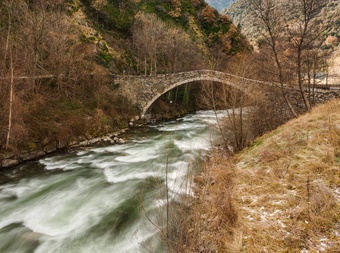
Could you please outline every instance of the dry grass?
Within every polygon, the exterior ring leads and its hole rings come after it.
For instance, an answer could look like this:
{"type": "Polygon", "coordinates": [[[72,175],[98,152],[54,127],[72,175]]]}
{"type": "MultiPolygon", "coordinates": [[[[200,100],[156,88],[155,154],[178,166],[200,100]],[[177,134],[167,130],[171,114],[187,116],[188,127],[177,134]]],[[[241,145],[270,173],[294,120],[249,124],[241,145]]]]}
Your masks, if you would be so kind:
{"type": "Polygon", "coordinates": [[[255,140],[254,145],[237,156],[234,162],[227,158],[216,157],[212,159],[206,169],[200,188],[195,210],[202,209],[201,213],[196,215],[199,228],[198,233],[194,227],[189,231],[193,235],[199,248],[186,252],[340,252],[340,100],[335,100],[315,108],[309,113],[287,123],[273,132],[255,140]]]}
{"type": "Polygon", "coordinates": [[[234,228],[238,218],[237,209],[233,197],[233,190],[235,173],[232,161],[222,157],[216,154],[210,159],[205,162],[202,174],[195,178],[196,187],[195,188],[196,199],[191,202],[189,220],[185,227],[185,239],[183,247],[177,252],[224,252],[230,247],[231,243],[234,239],[234,228]],[[225,170],[226,166],[230,166],[230,170],[225,170]]]}
{"type": "Polygon", "coordinates": [[[336,100],[318,107],[311,112],[299,118],[289,122],[272,133],[257,140],[258,146],[244,151],[239,157],[238,172],[239,170],[236,194],[240,208],[239,213],[239,228],[244,234],[243,248],[245,252],[300,252],[304,250],[310,252],[339,252],[340,248],[339,240],[340,208],[339,204],[340,176],[340,101],[336,100]]]}

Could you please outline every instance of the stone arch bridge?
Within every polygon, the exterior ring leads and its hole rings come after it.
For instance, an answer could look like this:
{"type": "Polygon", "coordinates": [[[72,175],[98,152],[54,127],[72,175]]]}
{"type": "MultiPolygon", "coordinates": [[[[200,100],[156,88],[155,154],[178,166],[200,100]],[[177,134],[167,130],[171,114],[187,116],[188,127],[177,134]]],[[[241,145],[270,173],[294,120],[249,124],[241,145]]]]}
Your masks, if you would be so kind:
{"type": "Polygon", "coordinates": [[[197,70],[185,72],[168,74],[161,74],[150,76],[113,75],[115,85],[119,84],[122,91],[126,96],[140,106],[142,112],[140,116],[144,117],[151,106],[160,96],[173,89],[184,84],[199,81],[208,81],[221,83],[249,92],[260,86],[272,87],[276,87],[280,84],[249,79],[219,71],[207,70],[197,70]]]}

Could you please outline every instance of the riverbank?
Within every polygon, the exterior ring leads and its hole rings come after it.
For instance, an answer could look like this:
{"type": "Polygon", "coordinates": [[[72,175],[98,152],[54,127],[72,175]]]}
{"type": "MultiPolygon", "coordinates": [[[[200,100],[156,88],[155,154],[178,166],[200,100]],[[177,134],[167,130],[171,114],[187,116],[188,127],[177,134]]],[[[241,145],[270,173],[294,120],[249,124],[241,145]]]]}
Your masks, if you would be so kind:
{"type": "Polygon", "coordinates": [[[340,100],[335,100],[316,107],[309,113],[288,122],[277,129],[255,140],[252,146],[232,157],[222,157],[220,153],[213,155],[210,160],[206,162],[202,175],[196,179],[196,199],[191,206],[189,215],[190,219],[186,229],[189,238],[184,246],[185,252],[338,252],[340,245],[340,111],[340,100]]]}
{"type": "MultiPolygon", "coordinates": [[[[183,105],[174,103],[171,107],[160,99],[154,104],[152,113],[153,117],[149,122],[136,116],[128,120],[127,116],[130,117],[134,110],[131,110],[123,116],[109,116],[100,111],[100,116],[96,117],[86,117],[93,123],[83,122],[84,118],[79,118],[79,112],[64,110],[73,116],[67,121],[65,116],[62,116],[64,122],[60,126],[71,129],[75,129],[78,131],[67,130],[67,136],[63,136],[65,130],[59,131],[53,129],[53,121],[49,118],[48,130],[44,129],[43,133],[38,133],[43,136],[35,139],[26,135],[23,138],[31,139],[27,145],[15,148],[15,151],[0,150],[0,168],[8,168],[16,166],[28,161],[36,160],[59,151],[102,143],[123,144],[125,141],[119,137],[123,133],[137,127],[143,126],[148,123],[153,122],[167,121],[178,118],[196,110],[183,105]],[[54,141],[49,134],[55,131],[57,136],[53,136],[54,141]],[[112,129],[120,129],[113,132],[112,129]],[[31,146],[28,150],[27,146],[31,146]],[[76,126],[77,124],[82,126],[76,126]]],[[[63,110],[63,108],[56,110],[56,114],[60,113],[59,110],[63,110]]],[[[47,119],[40,119],[43,122],[47,119]]]]}
{"type": "Polygon", "coordinates": [[[64,150],[72,149],[76,148],[85,147],[102,143],[119,144],[123,144],[127,141],[119,136],[124,133],[136,127],[140,127],[145,125],[145,121],[138,118],[137,120],[132,119],[129,123],[129,127],[122,128],[118,131],[100,136],[96,137],[90,136],[81,136],[69,142],[65,141],[51,141],[44,145],[40,143],[36,145],[36,149],[29,150],[19,151],[15,153],[13,152],[5,152],[0,155],[0,169],[10,168],[21,164],[25,162],[36,160],[48,155],[64,150]]]}
{"type": "MultiPolygon", "coordinates": [[[[114,132],[105,134],[100,136],[95,136],[87,135],[79,136],[71,141],[47,141],[45,144],[40,142],[35,143],[34,146],[36,148],[29,150],[18,150],[17,152],[3,151],[0,155],[0,169],[5,168],[9,168],[14,167],[28,161],[36,160],[48,155],[64,150],[75,148],[84,147],[101,143],[120,144],[124,144],[126,141],[122,138],[120,138],[120,135],[134,128],[145,126],[148,122],[144,119],[142,119],[138,116],[136,116],[127,123],[128,127],[123,127],[119,130],[114,132]]],[[[167,110],[169,111],[167,115],[162,115],[158,114],[153,118],[152,118],[151,122],[158,122],[171,120],[185,115],[189,113],[190,111],[183,108],[172,108],[172,110],[167,110]]],[[[158,109],[158,103],[154,107],[158,109]]]]}

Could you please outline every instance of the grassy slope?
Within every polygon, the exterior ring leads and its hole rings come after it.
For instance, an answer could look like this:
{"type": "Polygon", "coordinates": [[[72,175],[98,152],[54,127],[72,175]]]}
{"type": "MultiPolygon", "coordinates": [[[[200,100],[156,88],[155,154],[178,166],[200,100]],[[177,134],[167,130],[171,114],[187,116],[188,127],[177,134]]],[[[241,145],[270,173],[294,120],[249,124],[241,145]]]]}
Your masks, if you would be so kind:
{"type": "Polygon", "coordinates": [[[252,147],[245,150],[231,161],[230,158],[213,157],[205,170],[206,184],[200,187],[200,199],[204,198],[196,209],[201,211],[197,223],[202,224],[207,223],[196,236],[201,239],[197,244],[206,248],[213,247],[221,252],[339,252],[340,244],[340,99],[315,108],[309,113],[291,121],[274,131],[256,140],[252,147]]]}

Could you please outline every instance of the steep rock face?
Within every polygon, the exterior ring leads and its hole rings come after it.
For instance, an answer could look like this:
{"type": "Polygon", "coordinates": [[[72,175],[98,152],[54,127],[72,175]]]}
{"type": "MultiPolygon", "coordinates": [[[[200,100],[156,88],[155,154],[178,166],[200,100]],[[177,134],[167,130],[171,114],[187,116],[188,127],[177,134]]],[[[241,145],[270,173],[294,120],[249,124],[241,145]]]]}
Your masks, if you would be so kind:
{"type": "Polygon", "coordinates": [[[233,21],[234,24],[241,28],[242,32],[248,39],[252,44],[255,44],[256,39],[258,36],[257,32],[254,28],[251,21],[251,9],[250,11],[248,0],[237,0],[227,8],[223,9],[222,13],[229,15],[233,21]]]}
{"type": "MultiPolygon", "coordinates": [[[[250,6],[250,0],[237,0],[227,8],[223,9],[221,13],[229,15],[232,19],[234,24],[239,26],[248,39],[254,44],[255,44],[260,36],[257,28],[253,26],[252,17],[252,12],[250,6]]],[[[335,0],[327,0],[325,5],[320,11],[318,15],[323,32],[322,33],[322,39],[325,41],[324,46],[327,48],[338,44],[338,42],[334,43],[326,43],[327,38],[330,36],[340,39],[340,5],[339,1],[335,0]]],[[[292,1],[282,0],[278,0],[275,2],[279,3],[280,9],[281,12],[286,13],[285,17],[285,21],[288,23],[292,18],[286,11],[287,9],[287,5],[292,1]]]]}

